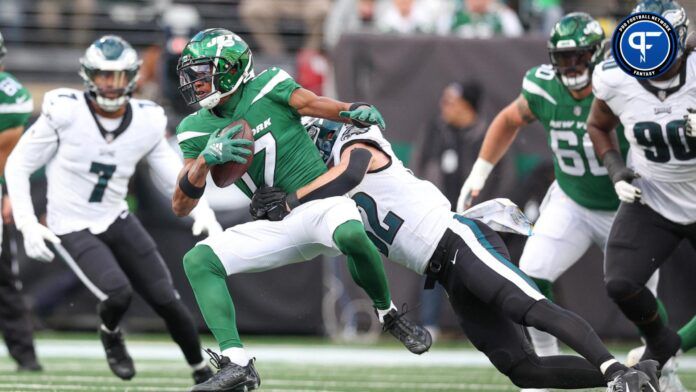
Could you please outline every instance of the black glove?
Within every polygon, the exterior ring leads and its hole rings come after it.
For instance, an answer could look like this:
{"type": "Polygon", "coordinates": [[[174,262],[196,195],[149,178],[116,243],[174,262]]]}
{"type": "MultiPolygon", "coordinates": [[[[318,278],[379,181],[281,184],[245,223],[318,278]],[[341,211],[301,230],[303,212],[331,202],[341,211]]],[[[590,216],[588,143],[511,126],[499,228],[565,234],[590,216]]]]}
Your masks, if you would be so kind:
{"type": "Polygon", "coordinates": [[[254,220],[263,219],[267,219],[271,221],[279,221],[289,214],[286,201],[287,193],[280,188],[276,187],[262,187],[257,189],[252,198],[250,206],[250,212],[254,220]]]}

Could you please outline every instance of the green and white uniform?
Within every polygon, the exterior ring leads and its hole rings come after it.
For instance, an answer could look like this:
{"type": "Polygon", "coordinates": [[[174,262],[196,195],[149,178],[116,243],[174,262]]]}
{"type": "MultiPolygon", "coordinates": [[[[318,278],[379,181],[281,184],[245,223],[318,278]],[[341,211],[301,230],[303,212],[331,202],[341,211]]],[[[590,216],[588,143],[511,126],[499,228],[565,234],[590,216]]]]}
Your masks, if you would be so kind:
{"type": "MultiPolygon", "coordinates": [[[[230,100],[217,109],[219,116],[204,108],[185,118],[177,128],[177,137],[185,158],[196,158],[205,147],[210,134],[240,119],[246,120],[254,131],[254,160],[247,173],[234,184],[250,197],[257,188],[263,185],[280,187],[288,193],[293,192],[310,182],[325,172],[326,168],[318,152],[301,124],[299,114],[288,104],[291,93],[300,87],[285,71],[275,67],[266,70],[247,82],[241,90],[231,96],[230,100]]],[[[340,254],[331,237],[337,227],[350,220],[361,221],[360,215],[353,200],[345,197],[335,197],[306,203],[295,209],[281,222],[260,221],[251,222],[230,228],[220,235],[210,237],[200,243],[209,246],[222,262],[228,275],[237,273],[261,271],[311,259],[321,254],[332,255],[340,254]]]]}
{"type": "MultiPolygon", "coordinates": [[[[586,122],[593,99],[592,94],[581,100],[574,99],[566,87],[561,83],[550,65],[541,65],[528,71],[522,82],[522,94],[528,102],[530,110],[543,126],[547,134],[547,141],[554,154],[553,160],[556,179],[549,189],[541,207],[541,214],[534,228],[533,235],[528,239],[520,261],[520,269],[533,278],[553,282],[576,262],[593,243],[604,249],[619,202],[606,169],[598,160],[586,129],[586,122]]],[[[625,156],[629,145],[621,135],[622,152],[625,156]]],[[[651,282],[651,290],[656,290],[657,281],[656,276],[651,282]]]]}
{"type": "MultiPolygon", "coordinates": [[[[33,110],[33,102],[29,91],[10,74],[6,72],[0,72],[0,132],[20,126],[25,126],[33,110]]],[[[2,216],[0,213],[0,245],[2,241],[2,216]]],[[[4,178],[0,174],[0,183],[4,183],[4,178]]]]}

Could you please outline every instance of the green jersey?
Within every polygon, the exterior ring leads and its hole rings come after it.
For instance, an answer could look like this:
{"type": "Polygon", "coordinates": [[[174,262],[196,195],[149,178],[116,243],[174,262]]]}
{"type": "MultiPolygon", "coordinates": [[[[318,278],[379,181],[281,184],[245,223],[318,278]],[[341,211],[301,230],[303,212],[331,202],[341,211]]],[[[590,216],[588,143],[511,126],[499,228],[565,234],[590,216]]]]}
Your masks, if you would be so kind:
{"type": "MultiPolygon", "coordinates": [[[[32,98],[28,90],[23,86],[10,74],[6,72],[0,72],[0,132],[20,126],[25,126],[33,110],[33,103],[32,98]]],[[[4,177],[0,174],[0,184],[4,183],[4,177]]]]}
{"type": "Polygon", "coordinates": [[[273,67],[262,72],[257,76],[250,80],[231,96],[229,100],[214,111],[202,109],[184,118],[177,128],[177,140],[185,158],[197,158],[205,147],[210,134],[240,119],[244,119],[253,130],[254,140],[254,156],[253,161],[246,174],[235,183],[247,196],[251,197],[255,189],[263,185],[280,187],[288,193],[293,192],[307,184],[325,172],[326,168],[318,152],[301,123],[299,113],[289,105],[290,96],[300,86],[283,70],[273,67]]]}
{"type": "Polygon", "coordinates": [[[32,98],[28,90],[24,87],[10,74],[6,72],[0,72],[0,132],[4,131],[8,129],[26,125],[27,122],[33,110],[33,105],[32,98]]]}
{"type": "MultiPolygon", "coordinates": [[[[586,122],[593,99],[592,94],[579,101],[573,98],[568,90],[558,79],[551,65],[543,65],[530,69],[523,79],[522,94],[528,102],[530,110],[546,130],[548,143],[554,153],[553,160],[556,179],[560,187],[573,201],[586,208],[596,210],[617,210],[619,202],[612,183],[605,168],[598,159],[586,128],[586,122]]],[[[628,149],[628,142],[621,136],[621,149],[624,157],[628,149]]],[[[619,131],[620,136],[624,133],[619,131]]]]}

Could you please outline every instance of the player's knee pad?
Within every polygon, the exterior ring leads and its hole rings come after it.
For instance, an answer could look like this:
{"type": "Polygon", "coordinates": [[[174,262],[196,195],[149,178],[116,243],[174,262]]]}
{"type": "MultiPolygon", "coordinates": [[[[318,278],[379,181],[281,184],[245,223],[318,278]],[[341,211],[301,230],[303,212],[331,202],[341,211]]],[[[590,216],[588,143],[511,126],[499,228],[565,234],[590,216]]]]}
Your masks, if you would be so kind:
{"type": "Polygon", "coordinates": [[[632,297],[639,293],[643,288],[643,286],[637,283],[627,279],[623,278],[615,278],[607,281],[606,284],[606,289],[609,296],[615,301],[622,301],[632,297]]]}
{"type": "Polygon", "coordinates": [[[510,378],[510,374],[517,365],[526,358],[527,355],[520,352],[517,353],[511,350],[505,349],[495,349],[497,350],[486,351],[484,352],[496,369],[510,378]]]}
{"type": "Polygon", "coordinates": [[[190,282],[203,278],[212,274],[218,274],[226,278],[226,274],[221,262],[218,257],[208,245],[197,245],[186,253],[183,259],[183,264],[184,270],[190,282]]]}
{"type": "Polygon", "coordinates": [[[171,281],[167,279],[161,279],[153,283],[149,283],[148,294],[146,294],[151,298],[146,299],[155,306],[162,306],[170,304],[179,299],[179,296],[174,287],[171,281]]]}
{"type": "Polygon", "coordinates": [[[107,298],[103,301],[99,303],[98,308],[100,313],[108,312],[113,311],[118,312],[122,312],[126,310],[129,306],[132,298],[133,291],[130,285],[126,285],[110,293],[107,298]]]}
{"type": "Polygon", "coordinates": [[[371,247],[371,243],[365,231],[363,224],[357,221],[351,220],[339,225],[333,234],[333,239],[340,251],[346,255],[364,250],[366,245],[371,247]]]}

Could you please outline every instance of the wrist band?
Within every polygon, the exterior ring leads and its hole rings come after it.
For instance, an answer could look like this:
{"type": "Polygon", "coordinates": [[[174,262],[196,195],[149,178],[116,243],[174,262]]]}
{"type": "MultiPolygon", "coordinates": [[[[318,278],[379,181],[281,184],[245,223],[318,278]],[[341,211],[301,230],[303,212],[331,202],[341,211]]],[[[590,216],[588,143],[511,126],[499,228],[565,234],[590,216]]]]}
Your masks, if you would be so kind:
{"type": "Polygon", "coordinates": [[[297,193],[291,193],[293,194],[289,194],[286,198],[286,202],[288,206],[291,210],[297,207],[302,204],[297,197],[297,193]]]}
{"type": "Polygon", "coordinates": [[[179,182],[179,187],[184,194],[190,198],[195,199],[200,199],[204,193],[205,188],[205,184],[201,187],[197,187],[191,183],[188,177],[189,172],[187,171],[181,178],[179,182]]]}

